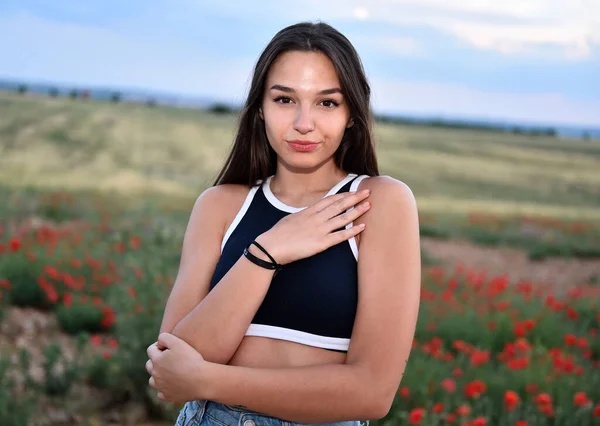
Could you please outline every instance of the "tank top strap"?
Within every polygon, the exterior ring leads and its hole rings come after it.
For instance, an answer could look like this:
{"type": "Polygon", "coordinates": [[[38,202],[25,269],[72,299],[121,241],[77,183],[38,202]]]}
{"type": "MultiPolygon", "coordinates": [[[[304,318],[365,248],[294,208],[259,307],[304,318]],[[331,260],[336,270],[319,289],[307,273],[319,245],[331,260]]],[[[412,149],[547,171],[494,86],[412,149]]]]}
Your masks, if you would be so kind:
{"type": "Polygon", "coordinates": [[[343,186],[337,191],[338,195],[339,193],[348,192],[356,192],[360,183],[361,182],[365,179],[371,177],[368,175],[358,175],[352,174],[351,176],[352,178],[343,186]]]}

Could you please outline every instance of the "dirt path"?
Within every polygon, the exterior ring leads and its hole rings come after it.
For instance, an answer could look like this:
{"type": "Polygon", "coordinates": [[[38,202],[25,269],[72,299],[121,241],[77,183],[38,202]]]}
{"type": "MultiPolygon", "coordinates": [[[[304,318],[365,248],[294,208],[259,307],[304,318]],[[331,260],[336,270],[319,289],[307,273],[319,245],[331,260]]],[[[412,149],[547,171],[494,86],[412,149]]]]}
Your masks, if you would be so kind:
{"type": "Polygon", "coordinates": [[[495,275],[507,273],[511,280],[530,280],[535,282],[554,283],[559,288],[568,288],[576,285],[588,283],[595,278],[600,281],[600,259],[585,260],[581,259],[568,259],[556,257],[540,261],[532,261],[528,259],[526,252],[515,248],[481,246],[465,240],[440,240],[422,236],[421,241],[423,247],[428,254],[452,268],[461,263],[466,267],[472,267],[478,270],[483,269],[487,270],[490,275],[495,275]]]}

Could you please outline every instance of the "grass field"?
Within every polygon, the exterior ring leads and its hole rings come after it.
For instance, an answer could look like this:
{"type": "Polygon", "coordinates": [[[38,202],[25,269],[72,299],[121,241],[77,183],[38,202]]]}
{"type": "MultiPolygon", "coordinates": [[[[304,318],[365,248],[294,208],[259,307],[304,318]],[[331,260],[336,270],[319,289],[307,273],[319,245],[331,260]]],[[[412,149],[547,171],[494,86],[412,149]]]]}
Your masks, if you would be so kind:
{"type": "MultiPolygon", "coordinates": [[[[211,184],[230,147],[237,117],[212,115],[194,110],[109,104],[0,94],[0,183],[8,186],[110,191],[115,190],[127,195],[154,194],[175,199],[190,200],[211,184]]],[[[565,140],[556,138],[524,136],[472,130],[455,130],[380,124],[375,127],[378,154],[382,173],[404,181],[412,188],[423,214],[439,214],[481,212],[504,215],[521,214],[548,216],[563,219],[600,220],[600,141],[565,140]]]]}
{"type": "MultiPolygon", "coordinates": [[[[173,424],[178,408],[159,403],[148,385],[146,347],[155,341],[166,300],[177,271],[183,234],[194,199],[212,182],[230,147],[237,118],[181,109],[78,101],[0,93],[0,426],[134,424],[163,421],[173,424]]],[[[597,274],[558,293],[552,282],[510,281],[508,275],[438,264],[424,253],[421,306],[411,357],[390,413],[372,426],[418,425],[505,426],[579,426],[600,424],[600,291],[597,274]]],[[[441,239],[466,238],[478,244],[508,244],[528,251],[532,262],[551,256],[600,258],[600,142],[514,135],[492,132],[378,124],[375,129],[381,172],[406,182],[416,195],[421,217],[421,235],[441,239]]]]}

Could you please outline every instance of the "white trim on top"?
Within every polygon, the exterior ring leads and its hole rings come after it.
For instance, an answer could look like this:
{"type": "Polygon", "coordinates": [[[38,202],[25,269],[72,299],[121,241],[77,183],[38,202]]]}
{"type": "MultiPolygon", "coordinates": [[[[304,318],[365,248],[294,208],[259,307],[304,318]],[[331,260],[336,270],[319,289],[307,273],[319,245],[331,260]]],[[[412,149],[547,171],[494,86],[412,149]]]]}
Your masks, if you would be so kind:
{"type": "Polygon", "coordinates": [[[350,339],[330,337],[323,336],[286,328],[274,326],[258,324],[251,324],[245,334],[247,336],[254,336],[265,337],[295,342],[311,346],[329,349],[344,350],[348,350],[350,339]]]}
{"type": "MultiPolygon", "coordinates": [[[[355,192],[358,190],[359,184],[365,179],[370,177],[367,175],[361,175],[354,180],[351,185],[350,192],[355,192]]],[[[348,241],[356,261],[358,261],[358,246],[355,237],[351,237],[348,241]]],[[[348,229],[353,227],[353,221],[344,228],[348,229]]],[[[355,207],[351,207],[346,211],[350,211],[355,207]]]]}
{"type": "Polygon", "coordinates": [[[238,212],[235,217],[233,221],[228,228],[223,238],[221,245],[221,254],[223,251],[223,249],[227,241],[246,213],[253,199],[255,194],[261,185],[256,186],[252,187],[247,195],[243,204],[238,212]]]}
{"type": "MultiPolygon", "coordinates": [[[[270,187],[270,183],[273,175],[265,180],[262,185],[265,196],[270,203],[275,207],[280,210],[291,213],[295,213],[306,209],[306,207],[296,207],[290,206],[280,201],[272,192],[270,187]]],[[[354,174],[348,174],[344,179],[339,182],[332,188],[329,191],[323,198],[325,198],[336,193],[340,189],[347,183],[358,175],[354,174]]]]}

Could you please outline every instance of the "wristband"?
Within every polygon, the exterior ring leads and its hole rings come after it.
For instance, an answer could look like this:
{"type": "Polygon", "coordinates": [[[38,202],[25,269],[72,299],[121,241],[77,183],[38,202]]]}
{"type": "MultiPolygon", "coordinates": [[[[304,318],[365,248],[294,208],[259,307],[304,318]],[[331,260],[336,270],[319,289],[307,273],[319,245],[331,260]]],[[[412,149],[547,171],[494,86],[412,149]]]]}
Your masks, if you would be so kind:
{"type": "Polygon", "coordinates": [[[278,264],[275,260],[260,244],[255,241],[253,241],[245,248],[243,253],[245,257],[249,259],[253,263],[263,268],[271,270],[275,270],[275,276],[283,267],[283,265],[278,264]],[[248,249],[251,245],[254,245],[267,255],[272,262],[268,262],[264,260],[259,258],[251,253],[250,253],[248,249]]]}

